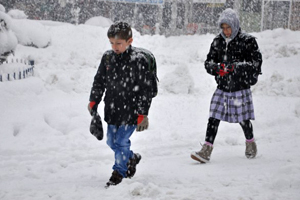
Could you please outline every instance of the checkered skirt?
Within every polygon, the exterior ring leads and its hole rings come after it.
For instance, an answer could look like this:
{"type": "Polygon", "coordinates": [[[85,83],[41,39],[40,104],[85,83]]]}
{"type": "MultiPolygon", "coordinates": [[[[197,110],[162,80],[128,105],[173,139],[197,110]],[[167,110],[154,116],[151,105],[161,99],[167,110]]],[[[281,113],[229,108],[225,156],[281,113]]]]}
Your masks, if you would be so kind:
{"type": "Polygon", "coordinates": [[[209,116],[220,120],[225,121],[232,123],[237,123],[242,122],[242,121],[251,119],[254,120],[255,118],[254,114],[254,110],[252,98],[252,94],[250,89],[247,89],[234,92],[225,92],[217,88],[213,95],[211,102],[210,109],[210,114],[209,116]]]}

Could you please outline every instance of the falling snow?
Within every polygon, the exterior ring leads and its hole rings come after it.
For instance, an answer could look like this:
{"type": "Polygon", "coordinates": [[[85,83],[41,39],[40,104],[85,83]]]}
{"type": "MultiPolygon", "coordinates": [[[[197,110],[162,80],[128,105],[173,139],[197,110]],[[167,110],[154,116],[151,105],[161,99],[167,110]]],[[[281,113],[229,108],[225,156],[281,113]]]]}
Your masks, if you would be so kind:
{"type": "MultiPolygon", "coordinates": [[[[241,128],[238,124],[221,123],[210,163],[203,165],[194,162],[190,157],[190,152],[200,148],[199,142],[204,142],[211,97],[216,87],[215,80],[204,70],[204,62],[214,35],[210,34],[202,35],[168,37],[143,35],[133,29],[134,41],[133,45],[151,50],[155,56],[158,63],[159,93],[152,103],[149,115],[150,129],[141,133],[134,133],[131,139],[133,150],[141,154],[143,158],[138,166],[136,175],[131,179],[126,179],[118,186],[107,190],[102,188],[111,176],[114,154],[104,141],[98,141],[89,132],[90,116],[86,108],[93,79],[102,56],[111,47],[107,38],[107,28],[84,25],[76,25],[47,21],[38,21],[44,25],[51,39],[51,44],[46,48],[37,48],[18,44],[15,51],[15,57],[25,59],[31,58],[35,60],[35,76],[22,80],[0,82],[0,196],[0,200],[81,199],[140,199],[200,199],[252,199],[259,200],[272,199],[279,200],[283,199],[294,200],[299,199],[300,177],[299,121],[300,117],[300,75],[299,66],[300,44],[300,32],[280,29],[251,33],[256,37],[263,56],[263,72],[257,84],[252,87],[256,118],[253,122],[254,133],[258,147],[257,159],[249,160],[244,157],[245,141],[241,128]]],[[[99,106],[99,114],[103,116],[103,101],[99,106]]]]}

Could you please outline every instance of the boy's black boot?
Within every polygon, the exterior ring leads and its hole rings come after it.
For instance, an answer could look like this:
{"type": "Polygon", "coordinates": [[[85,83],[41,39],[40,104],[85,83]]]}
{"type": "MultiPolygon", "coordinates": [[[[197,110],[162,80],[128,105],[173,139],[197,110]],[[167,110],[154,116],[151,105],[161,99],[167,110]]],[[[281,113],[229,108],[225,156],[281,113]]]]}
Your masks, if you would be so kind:
{"type": "Polygon", "coordinates": [[[118,173],[118,171],[114,170],[112,173],[112,175],[109,180],[110,181],[106,183],[106,187],[109,187],[111,185],[116,185],[122,182],[123,176],[118,173]]]}
{"type": "Polygon", "coordinates": [[[142,158],[140,154],[136,153],[133,158],[130,158],[127,164],[128,168],[127,173],[126,171],[127,178],[132,178],[136,172],[136,165],[139,164],[139,163],[141,159],[142,158]]]}

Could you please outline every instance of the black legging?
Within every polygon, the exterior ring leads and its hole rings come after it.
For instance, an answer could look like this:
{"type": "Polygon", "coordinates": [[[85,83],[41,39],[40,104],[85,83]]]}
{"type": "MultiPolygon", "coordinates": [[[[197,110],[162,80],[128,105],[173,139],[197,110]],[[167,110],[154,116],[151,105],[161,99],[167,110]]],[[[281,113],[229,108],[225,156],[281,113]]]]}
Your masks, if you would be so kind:
{"type": "MultiPolygon", "coordinates": [[[[216,136],[217,134],[218,129],[220,122],[220,120],[210,117],[208,121],[208,123],[207,128],[205,141],[210,143],[213,144],[216,136]]],[[[239,123],[241,126],[243,130],[245,136],[247,140],[249,140],[253,138],[253,129],[252,124],[250,120],[246,120],[244,121],[239,123]]]]}

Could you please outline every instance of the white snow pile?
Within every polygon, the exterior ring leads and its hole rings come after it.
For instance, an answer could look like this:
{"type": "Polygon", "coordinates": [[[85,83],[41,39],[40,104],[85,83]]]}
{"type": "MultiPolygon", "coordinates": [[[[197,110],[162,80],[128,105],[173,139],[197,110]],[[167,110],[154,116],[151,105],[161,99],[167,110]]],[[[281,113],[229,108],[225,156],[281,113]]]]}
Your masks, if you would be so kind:
{"type": "MultiPolygon", "coordinates": [[[[190,158],[190,152],[200,150],[199,142],[204,142],[211,97],[216,87],[214,78],[205,71],[204,64],[214,34],[172,37],[141,35],[135,31],[133,45],[150,50],[156,57],[158,67],[159,93],[153,100],[149,115],[150,126],[148,130],[140,133],[134,133],[131,138],[132,150],[143,155],[133,179],[124,179],[120,185],[104,190],[105,184],[111,176],[114,157],[112,150],[102,141],[98,141],[89,132],[90,117],[87,108],[90,90],[100,60],[104,52],[111,48],[106,35],[108,29],[94,26],[62,24],[58,26],[44,26],[51,38],[51,47],[40,49],[18,44],[15,57],[35,60],[35,76],[22,80],[0,82],[0,200],[91,199],[111,200],[121,198],[125,200],[138,199],[146,200],[153,199],[163,200],[170,199],[205,199],[218,200],[247,199],[264,200],[299,199],[300,177],[300,132],[300,73],[299,66],[300,44],[300,32],[280,29],[258,33],[251,33],[256,37],[263,56],[262,74],[256,86],[252,87],[256,118],[253,122],[255,136],[258,147],[258,156],[254,159],[250,160],[245,157],[245,140],[241,127],[237,124],[221,123],[209,164],[200,164],[190,158]]],[[[103,118],[103,101],[97,109],[103,118]]],[[[42,32],[35,37],[43,37],[42,32]]],[[[106,123],[103,123],[106,132],[106,123]]]]}
{"type": "Polygon", "coordinates": [[[16,9],[13,9],[7,12],[7,14],[13,18],[16,19],[26,19],[28,17],[24,12],[24,11],[16,9]]]}
{"type": "Polygon", "coordinates": [[[188,67],[185,63],[178,63],[178,66],[174,66],[175,69],[164,76],[163,80],[164,80],[161,84],[161,86],[166,92],[176,94],[190,94],[194,92],[194,82],[188,70],[187,71],[188,67]]]}
{"type": "Polygon", "coordinates": [[[12,29],[15,33],[18,39],[19,43],[26,46],[30,46],[38,48],[44,48],[49,46],[51,42],[51,37],[46,27],[40,23],[41,22],[35,20],[21,19],[13,19],[12,25],[12,29]]]}
{"type": "MultiPolygon", "coordinates": [[[[51,37],[47,30],[45,26],[38,21],[34,20],[30,20],[26,19],[27,17],[24,11],[18,10],[17,9],[11,10],[7,13],[5,13],[5,8],[0,4],[4,9],[4,11],[0,11],[0,19],[3,19],[4,23],[7,24],[8,29],[9,31],[11,30],[17,38],[18,43],[26,46],[30,46],[38,48],[44,48],[49,46],[51,42],[51,37]]],[[[7,35],[7,38],[2,38],[0,46],[8,42],[11,46],[16,41],[14,40],[11,35],[9,39],[7,35]]]]}
{"type": "Polygon", "coordinates": [[[104,28],[109,27],[114,23],[109,19],[102,16],[95,16],[97,17],[93,17],[89,19],[85,22],[86,25],[99,26],[104,28]]]}
{"type": "Polygon", "coordinates": [[[0,5],[0,11],[2,12],[6,12],[6,11],[5,7],[1,4],[0,5]]]}

